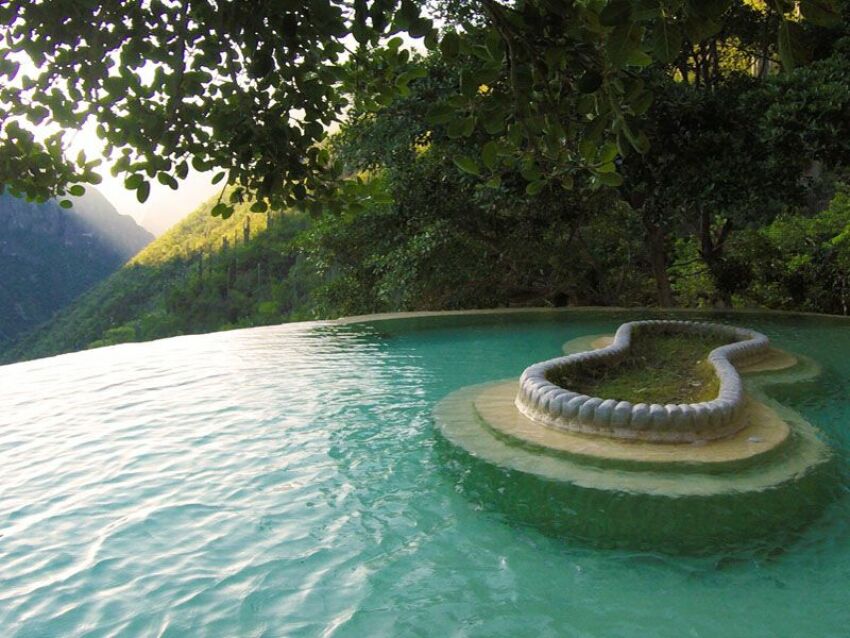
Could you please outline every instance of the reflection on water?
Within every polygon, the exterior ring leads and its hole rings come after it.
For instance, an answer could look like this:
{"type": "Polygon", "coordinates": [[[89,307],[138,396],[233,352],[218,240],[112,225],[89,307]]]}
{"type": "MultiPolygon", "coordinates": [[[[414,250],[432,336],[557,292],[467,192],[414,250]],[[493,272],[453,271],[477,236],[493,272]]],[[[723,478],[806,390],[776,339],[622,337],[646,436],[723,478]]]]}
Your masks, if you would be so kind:
{"type": "MultiPolygon", "coordinates": [[[[490,505],[480,481],[492,471],[467,463],[451,473],[432,424],[431,407],[460,386],[518,375],[528,363],[558,354],[562,342],[584,334],[608,332],[635,313],[547,313],[539,315],[438,319],[363,325],[301,324],[131,344],[0,368],[0,624],[2,636],[99,636],[122,635],[203,636],[362,636],[393,635],[520,636],[609,635],[702,636],[843,635],[846,629],[847,579],[850,569],[850,513],[845,462],[836,483],[844,493],[818,520],[792,539],[771,539],[759,548],[727,548],[705,557],[672,557],[661,553],[597,549],[519,520],[490,505]]],[[[822,429],[843,460],[848,446],[850,325],[828,319],[744,315],[725,318],[765,332],[783,348],[807,354],[823,365],[825,386],[777,386],[770,393],[822,429]]],[[[532,490],[513,506],[527,510],[561,504],[556,491],[541,495],[532,490]]],[[[494,473],[487,490],[512,476],[494,473]]]]}

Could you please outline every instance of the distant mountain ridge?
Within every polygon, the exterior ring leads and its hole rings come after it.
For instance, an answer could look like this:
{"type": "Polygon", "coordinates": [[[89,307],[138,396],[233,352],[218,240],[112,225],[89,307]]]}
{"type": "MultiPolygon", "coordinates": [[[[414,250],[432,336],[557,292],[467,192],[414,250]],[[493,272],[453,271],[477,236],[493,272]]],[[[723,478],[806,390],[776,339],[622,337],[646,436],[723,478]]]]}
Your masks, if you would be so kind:
{"type": "Polygon", "coordinates": [[[131,217],[121,214],[94,188],[88,187],[85,195],[74,199],[74,207],[67,211],[53,201],[37,204],[4,194],[0,195],[0,272],[4,273],[0,281],[0,348],[6,346],[20,334],[51,318],[54,314],[92,286],[112,273],[153,239],[153,235],[137,224],[131,217]]]}
{"type": "Polygon", "coordinates": [[[119,213],[109,200],[97,189],[88,186],[85,194],[80,197],[71,197],[73,208],[69,211],[77,216],[107,246],[118,254],[122,259],[122,264],[135,255],[154,239],[154,234],[138,223],[132,216],[119,213]]]}
{"type": "Polygon", "coordinates": [[[249,212],[250,203],[238,205],[230,218],[213,217],[210,213],[219,198],[213,197],[147,246],[116,272],[97,284],[49,321],[25,335],[10,348],[0,351],[0,364],[128,341],[136,341],[313,317],[306,308],[306,300],[317,281],[292,242],[310,223],[306,216],[292,212],[269,215],[249,212]]]}

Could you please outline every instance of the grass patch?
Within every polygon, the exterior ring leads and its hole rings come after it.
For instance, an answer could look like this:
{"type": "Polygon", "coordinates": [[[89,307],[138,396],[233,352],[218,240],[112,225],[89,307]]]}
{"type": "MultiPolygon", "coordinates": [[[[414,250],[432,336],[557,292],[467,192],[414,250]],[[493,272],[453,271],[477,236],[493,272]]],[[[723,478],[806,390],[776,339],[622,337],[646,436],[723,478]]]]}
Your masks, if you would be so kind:
{"type": "Polygon", "coordinates": [[[567,389],[591,396],[646,404],[689,403],[708,401],[717,397],[720,382],[706,356],[714,349],[731,342],[729,338],[707,335],[664,333],[633,334],[631,347],[625,359],[617,365],[597,365],[552,372],[549,380],[567,389]]]}

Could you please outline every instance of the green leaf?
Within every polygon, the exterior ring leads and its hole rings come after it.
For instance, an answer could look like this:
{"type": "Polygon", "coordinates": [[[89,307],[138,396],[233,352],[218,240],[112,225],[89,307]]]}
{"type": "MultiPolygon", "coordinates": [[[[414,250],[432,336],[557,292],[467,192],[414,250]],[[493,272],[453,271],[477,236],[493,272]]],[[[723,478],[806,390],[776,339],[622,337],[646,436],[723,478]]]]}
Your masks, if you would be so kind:
{"type": "Polygon", "coordinates": [[[230,208],[227,204],[223,202],[219,202],[212,208],[211,213],[212,216],[222,216],[227,213],[230,208]]]}
{"type": "Polygon", "coordinates": [[[596,100],[592,94],[586,94],[579,97],[576,103],[576,111],[582,115],[587,115],[593,113],[595,109],[596,100]]]}
{"type": "Polygon", "coordinates": [[[482,124],[485,131],[492,135],[500,134],[504,129],[505,125],[505,113],[502,111],[496,111],[482,116],[482,124]]]}
{"type": "Polygon", "coordinates": [[[610,0],[599,14],[599,22],[604,26],[616,26],[625,24],[630,21],[632,13],[632,8],[630,0],[610,0]]]}
{"type": "Polygon", "coordinates": [[[478,92],[480,84],[475,74],[470,71],[465,69],[466,70],[461,71],[460,80],[460,87],[462,95],[468,98],[474,97],[478,92]]]}
{"type": "Polygon", "coordinates": [[[681,49],[683,40],[681,30],[677,24],[664,20],[660,20],[655,25],[651,43],[653,56],[660,62],[666,64],[672,62],[678,55],[681,49]]]}
{"type": "Polygon", "coordinates": [[[823,27],[834,27],[841,24],[841,13],[836,3],[832,0],[800,0],[800,9],[804,18],[816,25],[823,27]]]}
{"type": "Polygon", "coordinates": [[[582,75],[577,84],[579,91],[583,93],[592,93],[599,89],[603,81],[603,77],[598,71],[588,70],[582,75]]]}
{"type": "Polygon", "coordinates": [[[632,147],[632,145],[629,139],[623,131],[617,131],[617,150],[620,151],[620,157],[628,157],[632,147]]]}
{"type": "Polygon", "coordinates": [[[85,195],[85,188],[81,185],[73,185],[69,190],[69,194],[73,196],[79,197],[85,195]]]}
{"type": "Polygon", "coordinates": [[[435,51],[439,48],[439,44],[438,33],[436,29],[432,29],[424,38],[423,43],[427,50],[431,51],[435,51]]]}
{"type": "Polygon", "coordinates": [[[534,161],[525,160],[520,172],[524,179],[530,182],[538,181],[542,179],[542,173],[540,169],[534,161]]]}
{"type": "Polygon", "coordinates": [[[685,6],[685,10],[688,15],[714,20],[720,17],[730,6],[732,0],[686,0],[685,6]]]}
{"type": "Polygon", "coordinates": [[[140,174],[133,174],[125,179],[124,184],[125,188],[129,190],[135,190],[140,187],[144,180],[143,176],[140,174]]]}
{"type": "Polygon", "coordinates": [[[446,132],[449,138],[455,139],[459,138],[463,136],[464,119],[454,119],[449,122],[448,123],[446,132]]]}
{"type": "Polygon", "coordinates": [[[539,180],[529,183],[526,187],[526,193],[531,196],[535,196],[543,189],[546,184],[545,180],[539,180]]]}
{"type": "Polygon", "coordinates": [[[648,110],[652,103],[654,98],[653,94],[646,89],[635,94],[630,101],[630,105],[633,113],[638,116],[644,114],[648,110]]]}
{"type": "Polygon", "coordinates": [[[64,199],[59,201],[59,205],[64,209],[68,209],[72,208],[73,204],[70,200],[64,199]]]}
{"type": "Polygon", "coordinates": [[[634,139],[630,140],[633,146],[638,153],[643,154],[649,151],[650,147],[650,142],[647,136],[644,131],[640,131],[634,139]]]}
{"type": "Polygon", "coordinates": [[[211,183],[214,185],[218,183],[224,179],[226,175],[226,172],[222,171],[222,172],[217,173],[212,179],[211,183]]]}
{"type": "MultiPolygon", "coordinates": [[[[662,6],[662,0],[637,0],[632,13],[632,19],[636,21],[643,21],[654,20],[660,17],[663,13],[662,6]]],[[[673,8],[668,5],[665,10],[669,10],[673,8]]]]}
{"type": "Polygon", "coordinates": [[[150,191],[150,185],[148,181],[143,181],[139,186],[136,191],[136,195],[137,199],[140,203],[145,203],[149,197],[150,191]]]}
{"type": "Polygon", "coordinates": [[[445,124],[452,120],[456,115],[456,109],[448,104],[443,103],[432,106],[426,113],[425,119],[428,124],[445,124]]]}
{"type": "Polygon", "coordinates": [[[635,66],[644,67],[650,65],[653,61],[651,56],[641,50],[638,49],[631,52],[626,61],[626,66],[635,66]]]}
{"type": "Polygon", "coordinates": [[[461,133],[463,137],[469,137],[473,132],[475,127],[476,121],[473,116],[469,116],[463,120],[462,128],[461,133]]]}
{"type": "Polygon", "coordinates": [[[493,61],[500,62],[504,55],[504,50],[505,46],[504,41],[500,33],[495,29],[491,29],[486,38],[485,42],[485,46],[490,56],[493,61]]]}
{"type": "Polygon", "coordinates": [[[603,164],[611,162],[618,156],[618,149],[616,143],[609,141],[603,145],[599,153],[598,161],[603,164]]]}
{"type": "Polygon", "coordinates": [[[402,0],[401,5],[397,14],[396,20],[401,27],[406,27],[419,18],[419,10],[416,4],[410,0],[402,0]]]}
{"type": "Polygon", "coordinates": [[[613,66],[617,68],[623,68],[629,61],[631,56],[639,51],[643,31],[643,27],[635,24],[628,24],[616,27],[610,34],[606,46],[608,58],[613,66]]]}
{"type": "Polygon", "coordinates": [[[594,161],[598,148],[597,144],[594,140],[587,138],[583,138],[579,144],[579,154],[586,163],[590,163],[594,161]]]}
{"type": "Polygon", "coordinates": [[[493,170],[498,166],[500,151],[500,147],[498,143],[494,141],[489,141],[483,146],[481,156],[482,154],[482,160],[484,164],[488,169],[493,170]]]}
{"type": "Polygon", "coordinates": [[[415,79],[421,78],[427,75],[427,71],[423,68],[419,67],[414,68],[399,74],[396,80],[396,86],[406,86],[411,81],[415,79]]]}
{"type": "Polygon", "coordinates": [[[160,184],[170,187],[173,190],[177,190],[179,187],[177,180],[172,176],[165,172],[161,172],[156,176],[160,184]]]}
{"type": "Polygon", "coordinates": [[[698,43],[718,33],[722,27],[721,23],[715,20],[704,18],[697,16],[690,16],[685,19],[684,26],[685,33],[692,42],[698,43]]]}
{"type": "Polygon", "coordinates": [[[810,56],[803,41],[802,29],[799,24],[787,20],[783,20],[780,26],[778,38],[778,46],[780,58],[782,62],[783,68],[786,72],[790,72],[798,65],[807,63],[810,56]]]}
{"type": "Polygon", "coordinates": [[[464,155],[454,158],[453,161],[458,168],[465,172],[476,176],[480,175],[480,168],[475,160],[468,156],[464,155]]]}
{"type": "Polygon", "coordinates": [[[610,118],[606,115],[599,115],[587,125],[583,133],[584,138],[595,141],[599,141],[610,124],[610,118]]]}
{"type": "Polygon", "coordinates": [[[433,21],[424,18],[420,18],[414,21],[413,21],[408,30],[409,35],[414,38],[418,38],[427,36],[433,28],[433,21]]]}
{"type": "Polygon", "coordinates": [[[612,187],[617,187],[623,184],[623,178],[619,173],[613,172],[608,172],[606,173],[601,173],[596,175],[596,179],[601,183],[607,186],[612,187]]]}
{"type": "Polygon", "coordinates": [[[443,37],[440,43],[440,50],[442,54],[446,59],[451,60],[457,56],[459,51],[459,38],[457,34],[453,32],[447,32],[443,37]]]}

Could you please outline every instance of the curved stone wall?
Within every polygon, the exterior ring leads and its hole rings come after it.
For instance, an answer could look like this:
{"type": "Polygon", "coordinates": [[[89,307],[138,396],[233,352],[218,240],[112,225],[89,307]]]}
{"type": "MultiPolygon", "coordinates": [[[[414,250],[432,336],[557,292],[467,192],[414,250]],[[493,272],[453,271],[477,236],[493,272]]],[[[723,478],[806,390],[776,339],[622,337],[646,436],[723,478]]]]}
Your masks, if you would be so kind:
{"type": "Polygon", "coordinates": [[[765,335],[751,330],[712,323],[666,320],[627,322],[619,327],[612,344],[604,348],[551,359],[528,367],[521,375],[516,403],[518,409],[529,418],[554,428],[619,438],[666,442],[687,442],[720,438],[730,435],[747,425],[740,418],[745,398],[741,379],[734,364],[760,357],[768,353],[769,341],[765,335]],[[636,404],[580,394],[561,387],[548,380],[553,373],[569,366],[593,364],[616,364],[626,356],[634,334],[647,331],[678,332],[726,336],[735,341],[711,351],[708,357],[719,379],[720,389],[717,397],[711,401],[689,404],[636,404]]]}

